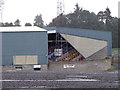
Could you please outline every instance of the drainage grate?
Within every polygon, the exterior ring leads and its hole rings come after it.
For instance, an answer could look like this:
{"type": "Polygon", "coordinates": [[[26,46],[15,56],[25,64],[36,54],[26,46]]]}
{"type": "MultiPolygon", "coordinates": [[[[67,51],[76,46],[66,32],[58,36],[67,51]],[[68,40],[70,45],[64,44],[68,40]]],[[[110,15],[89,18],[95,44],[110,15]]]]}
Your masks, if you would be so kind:
{"type": "Polygon", "coordinates": [[[15,66],[15,69],[20,70],[24,68],[21,66],[15,66]]]}
{"type": "Polygon", "coordinates": [[[40,70],[40,68],[34,68],[34,70],[40,70]]]}

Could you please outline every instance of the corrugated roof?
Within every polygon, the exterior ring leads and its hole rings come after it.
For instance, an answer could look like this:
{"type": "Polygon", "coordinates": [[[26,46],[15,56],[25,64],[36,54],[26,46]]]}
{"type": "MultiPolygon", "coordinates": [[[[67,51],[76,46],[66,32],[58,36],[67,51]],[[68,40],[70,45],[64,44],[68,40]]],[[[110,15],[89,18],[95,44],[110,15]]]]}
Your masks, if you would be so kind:
{"type": "Polygon", "coordinates": [[[0,27],[0,32],[20,32],[33,31],[48,31],[46,30],[45,29],[34,26],[25,26],[27,27],[23,26],[25,27],[0,27]]]}

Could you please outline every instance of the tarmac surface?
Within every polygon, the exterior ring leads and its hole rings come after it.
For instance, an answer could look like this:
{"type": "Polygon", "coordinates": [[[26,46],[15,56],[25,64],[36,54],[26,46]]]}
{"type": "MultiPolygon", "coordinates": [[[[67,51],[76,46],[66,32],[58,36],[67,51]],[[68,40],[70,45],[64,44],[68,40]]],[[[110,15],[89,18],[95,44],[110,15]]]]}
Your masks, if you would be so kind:
{"type": "Polygon", "coordinates": [[[2,74],[2,79],[0,81],[2,84],[2,90],[25,90],[27,89],[32,90],[36,90],[36,89],[40,90],[40,88],[44,88],[44,90],[48,90],[49,87],[49,90],[52,88],[56,89],[59,88],[118,88],[120,79],[118,77],[118,71],[112,72],[96,72],[98,73],[92,72],[87,72],[87,73],[76,71],[45,71],[23,70],[4,70],[6,71],[2,71],[2,73],[0,73],[1,76],[2,74]]]}

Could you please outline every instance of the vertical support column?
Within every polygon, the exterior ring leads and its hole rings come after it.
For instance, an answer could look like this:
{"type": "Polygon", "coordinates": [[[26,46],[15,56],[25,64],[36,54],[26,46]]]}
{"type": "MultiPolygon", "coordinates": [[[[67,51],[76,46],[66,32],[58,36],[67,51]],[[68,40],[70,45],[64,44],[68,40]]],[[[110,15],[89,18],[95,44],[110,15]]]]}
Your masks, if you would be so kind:
{"type": "Polygon", "coordinates": [[[61,35],[60,34],[61,46],[61,50],[63,48],[62,41],[63,40],[61,35]]]}
{"type": "MultiPolygon", "coordinates": [[[[0,33],[0,80],[2,80],[2,33],[0,33]]],[[[0,90],[2,89],[2,82],[0,82],[0,90]]]]}
{"type": "Polygon", "coordinates": [[[57,38],[58,36],[56,32],[56,38],[55,42],[56,40],[55,45],[56,43],[55,48],[57,48],[57,43],[58,45],[57,40],[57,38]]]}

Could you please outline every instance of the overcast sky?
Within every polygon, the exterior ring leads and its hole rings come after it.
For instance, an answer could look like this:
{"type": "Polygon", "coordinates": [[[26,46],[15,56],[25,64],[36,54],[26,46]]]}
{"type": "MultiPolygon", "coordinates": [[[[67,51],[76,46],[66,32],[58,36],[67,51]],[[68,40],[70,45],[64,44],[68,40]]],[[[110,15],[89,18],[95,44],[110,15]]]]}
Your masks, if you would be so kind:
{"type": "MultiPolygon", "coordinates": [[[[21,22],[23,26],[26,22],[31,22],[29,23],[33,24],[35,16],[38,14],[42,14],[43,19],[45,24],[47,24],[52,21],[53,18],[56,17],[57,13],[57,0],[4,0],[5,5],[4,3],[3,18],[3,22],[13,22],[17,19],[19,19],[21,22]]],[[[109,7],[111,11],[111,15],[114,16],[118,17],[118,1],[120,1],[120,0],[64,0],[65,8],[65,12],[66,14],[74,11],[75,5],[77,2],[79,5],[79,6],[86,10],[89,10],[91,12],[95,12],[96,14],[100,11],[104,11],[108,5],[108,7],[109,7]]]]}

